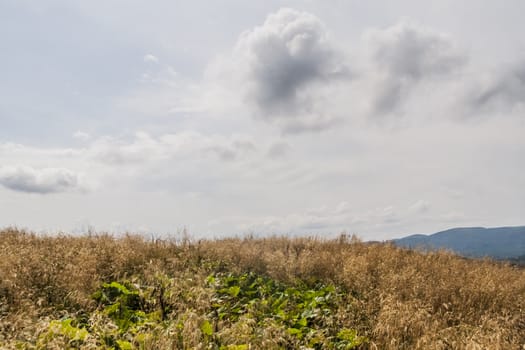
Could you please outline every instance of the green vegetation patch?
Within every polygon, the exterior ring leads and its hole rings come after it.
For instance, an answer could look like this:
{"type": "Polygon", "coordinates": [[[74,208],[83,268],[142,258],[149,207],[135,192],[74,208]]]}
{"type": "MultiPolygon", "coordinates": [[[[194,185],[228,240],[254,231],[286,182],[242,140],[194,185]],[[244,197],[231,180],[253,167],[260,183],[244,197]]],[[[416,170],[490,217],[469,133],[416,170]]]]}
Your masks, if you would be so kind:
{"type": "MultiPolygon", "coordinates": [[[[166,311],[170,308],[167,301],[159,304],[159,295],[155,293],[157,289],[128,281],[105,283],[92,295],[98,306],[92,313],[51,321],[46,330],[39,335],[36,348],[99,348],[119,350],[155,348],[159,338],[168,335],[175,341],[171,345],[180,348],[189,348],[188,333],[184,333],[186,320],[193,318],[195,323],[194,335],[205,348],[223,350],[269,347],[276,348],[340,349],[353,349],[367,342],[366,338],[359,336],[355,330],[342,327],[337,320],[337,313],[342,301],[342,294],[335,286],[319,283],[311,287],[301,282],[294,286],[285,285],[270,278],[251,273],[239,274],[211,274],[201,285],[202,290],[208,290],[211,297],[204,311],[199,314],[189,308],[179,313],[166,311]],[[276,336],[271,345],[263,342],[270,333],[276,336]],[[167,308],[161,312],[160,307],[167,308]]],[[[26,344],[25,348],[35,348],[26,344]]]]}
{"type": "Polygon", "coordinates": [[[287,341],[294,343],[282,345],[299,345],[317,349],[352,349],[366,342],[366,338],[357,335],[355,330],[339,327],[336,316],[336,311],[341,302],[342,295],[335,286],[319,283],[312,287],[300,282],[297,286],[287,286],[272,279],[251,273],[241,275],[223,274],[208,277],[208,282],[215,290],[215,295],[212,302],[213,311],[212,315],[216,321],[224,323],[235,323],[242,319],[253,319],[258,327],[264,328],[270,325],[284,328],[289,336],[287,341]]]}

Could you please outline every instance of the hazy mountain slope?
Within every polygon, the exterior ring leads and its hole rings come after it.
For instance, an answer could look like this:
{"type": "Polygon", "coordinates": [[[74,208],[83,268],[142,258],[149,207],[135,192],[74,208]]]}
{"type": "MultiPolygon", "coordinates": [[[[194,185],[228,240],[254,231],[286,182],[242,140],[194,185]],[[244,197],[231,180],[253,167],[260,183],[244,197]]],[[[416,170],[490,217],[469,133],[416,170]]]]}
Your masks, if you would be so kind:
{"type": "Polygon", "coordinates": [[[414,248],[435,249],[447,249],[452,250],[462,255],[474,257],[479,257],[488,256],[496,258],[516,258],[525,254],[525,226],[517,227],[483,228],[481,227],[455,228],[429,235],[414,235],[394,240],[393,243],[399,246],[414,248]]]}

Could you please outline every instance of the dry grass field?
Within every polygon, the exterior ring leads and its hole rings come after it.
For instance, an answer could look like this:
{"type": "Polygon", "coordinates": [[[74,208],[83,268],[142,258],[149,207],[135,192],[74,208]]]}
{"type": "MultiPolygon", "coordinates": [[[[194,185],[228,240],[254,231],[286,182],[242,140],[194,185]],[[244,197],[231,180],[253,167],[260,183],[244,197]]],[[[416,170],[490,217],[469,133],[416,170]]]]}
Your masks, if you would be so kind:
{"type": "Polygon", "coordinates": [[[397,248],[387,244],[369,244],[344,236],[334,240],[277,237],[262,239],[249,238],[194,241],[188,239],[153,241],[133,235],[117,238],[103,234],[75,237],[66,235],[45,237],[13,229],[5,229],[0,234],[0,349],[11,349],[302,349],[525,349],[525,269],[486,260],[468,260],[443,252],[426,254],[397,248]]]}

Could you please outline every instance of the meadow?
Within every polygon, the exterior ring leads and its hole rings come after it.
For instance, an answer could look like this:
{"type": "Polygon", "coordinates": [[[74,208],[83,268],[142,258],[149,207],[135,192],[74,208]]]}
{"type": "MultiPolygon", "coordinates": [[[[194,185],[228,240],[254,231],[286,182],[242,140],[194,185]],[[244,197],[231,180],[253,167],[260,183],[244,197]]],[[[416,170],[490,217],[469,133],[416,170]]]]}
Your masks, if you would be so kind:
{"type": "Polygon", "coordinates": [[[193,240],[185,236],[164,240],[154,240],[136,235],[117,237],[105,234],[43,236],[15,229],[4,229],[0,234],[0,349],[331,349],[525,349],[525,269],[506,263],[465,259],[446,252],[419,252],[398,248],[386,243],[367,243],[343,234],[336,239],[271,237],[265,238],[229,238],[214,240],[193,240]]]}

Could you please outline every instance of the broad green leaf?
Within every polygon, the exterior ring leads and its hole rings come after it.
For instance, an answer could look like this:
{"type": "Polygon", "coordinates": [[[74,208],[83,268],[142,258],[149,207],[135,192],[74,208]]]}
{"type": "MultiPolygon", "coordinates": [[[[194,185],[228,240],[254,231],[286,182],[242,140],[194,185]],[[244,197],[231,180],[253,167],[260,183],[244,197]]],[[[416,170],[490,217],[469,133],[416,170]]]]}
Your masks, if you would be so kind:
{"type": "Polygon", "coordinates": [[[207,336],[212,336],[213,334],[213,328],[211,324],[208,320],[205,320],[201,325],[200,330],[201,328],[202,333],[207,336]]]}
{"type": "Polygon", "coordinates": [[[130,342],[122,340],[117,340],[116,342],[118,346],[118,349],[123,350],[133,350],[133,346],[130,342]]]}
{"type": "Polygon", "coordinates": [[[241,288],[238,286],[233,286],[228,289],[228,294],[233,297],[237,297],[240,292],[241,288]]]}

